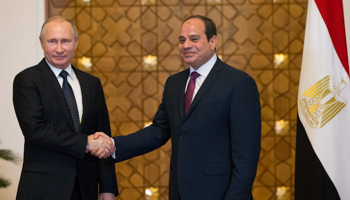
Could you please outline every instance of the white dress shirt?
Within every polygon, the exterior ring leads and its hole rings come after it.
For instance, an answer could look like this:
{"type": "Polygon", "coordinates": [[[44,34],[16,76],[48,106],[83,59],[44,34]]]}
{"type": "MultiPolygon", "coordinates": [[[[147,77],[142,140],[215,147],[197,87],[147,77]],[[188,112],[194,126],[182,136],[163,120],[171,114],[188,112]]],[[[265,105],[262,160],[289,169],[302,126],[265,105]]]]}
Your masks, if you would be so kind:
{"type": "Polygon", "coordinates": [[[213,57],[208,61],[196,70],[193,69],[191,65],[190,67],[190,71],[189,76],[187,81],[185,91],[183,92],[186,92],[189,80],[190,80],[191,74],[194,70],[195,71],[201,75],[197,77],[194,91],[192,99],[192,101],[203,83],[217,60],[217,55],[214,53],[213,57]]]}
{"type": "MultiPolygon", "coordinates": [[[[82,99],[81,89],[79,81],[75,74],[73,69],[72,68],[71,63],[65,70],[69,75],[67,78],[67,79],[69,83],[72,88],[78,108],[80,123],[82,119],[83,108],[82,99]]],[[[54,73],[61,87],[62,87],[63,82],[63,78],[60,76],[58,75],[61,73],[62,69],[56,68],[46,61],[49,66],[54,73]]]]}

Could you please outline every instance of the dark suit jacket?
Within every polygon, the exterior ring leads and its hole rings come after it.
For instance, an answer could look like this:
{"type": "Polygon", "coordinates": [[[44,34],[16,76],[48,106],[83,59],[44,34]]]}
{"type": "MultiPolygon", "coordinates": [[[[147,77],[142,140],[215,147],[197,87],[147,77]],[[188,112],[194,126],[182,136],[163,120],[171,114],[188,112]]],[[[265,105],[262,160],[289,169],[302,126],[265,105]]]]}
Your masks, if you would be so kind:
{"type": "Polygon", "coordinates": [[[83,115],[80,130],[75,134],[73,123],[67,103],[62,90],[54,74],[44,59],[37,65],[26,69],[18,74],[15,78],[13,88],[13,101],[17,117],[25,139],[23,167],[19,184],[17,195],[17,200],[68,200],[71,196],[76,174],[78,178],[83,200],[96,200],[98,197],[98,183],[100,187],[100,192],[109,192],[118,194],[116,180],[115,167],[113,159],[100,160],[95,157],[85,153],[87,141],[87,135],[93,134],[97,131],[101,131],[109,135],[111,134],[107,109],[101,84],[98,78],[92,76],[73,67],[75,73],[80,83],[83,102],[83,115]]]}
{"type": "Polygon", "coordinates": [[[218,58],[216,63],[196,95],[189,109],[187,116],[183,115],[184,93],[187,79],[189,75],[189,69],[183,71],[169,77],[165,84],[162,101],[156,114],[152,125],[133,134],[122,136],[114,137],[116,148],[116,162],[149,152],[163,145],[171,138],[172,144],[172,151],[170,167],[169,192],[169,200],[177,200],[181,195],[181,200],[250,200],[252,186],[255,176],[260,152],[261,130],[261,120],[259,94],[254,80],[247,74],[224,63],[218,58]]]}

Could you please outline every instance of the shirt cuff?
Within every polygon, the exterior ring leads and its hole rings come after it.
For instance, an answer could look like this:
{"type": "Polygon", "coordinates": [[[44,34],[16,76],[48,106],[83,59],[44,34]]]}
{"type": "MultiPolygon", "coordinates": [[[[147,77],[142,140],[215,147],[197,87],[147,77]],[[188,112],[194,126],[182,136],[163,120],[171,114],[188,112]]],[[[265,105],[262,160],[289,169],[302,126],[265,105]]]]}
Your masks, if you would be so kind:
{"type": "MultiPolygon", "coordinates": [[[[111,155],[113,159],[116,159],[115,150],[111,155]]],[[[114,141],[111,137],[111,139],[113,143],[113,145],[115,145],[114,141]]]]}

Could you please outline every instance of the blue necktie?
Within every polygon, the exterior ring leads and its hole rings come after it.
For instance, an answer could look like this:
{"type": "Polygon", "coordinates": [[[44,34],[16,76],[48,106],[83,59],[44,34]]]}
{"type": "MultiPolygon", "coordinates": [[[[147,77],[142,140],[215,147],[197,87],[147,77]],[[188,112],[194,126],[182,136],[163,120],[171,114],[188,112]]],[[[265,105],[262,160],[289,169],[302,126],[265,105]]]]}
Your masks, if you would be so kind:
{"type": "Polygon", "coordinates": [[[70,74],[64,70],[63,69],[59,75],[63,78],[63,80],[62,89],[69,107],[70,111],[72,117],[75,130],[77,132],[79,129],[80,122],[79,115],[75,98],[73,91],[69,83],[68,84],[67,76],[70,74]]]}

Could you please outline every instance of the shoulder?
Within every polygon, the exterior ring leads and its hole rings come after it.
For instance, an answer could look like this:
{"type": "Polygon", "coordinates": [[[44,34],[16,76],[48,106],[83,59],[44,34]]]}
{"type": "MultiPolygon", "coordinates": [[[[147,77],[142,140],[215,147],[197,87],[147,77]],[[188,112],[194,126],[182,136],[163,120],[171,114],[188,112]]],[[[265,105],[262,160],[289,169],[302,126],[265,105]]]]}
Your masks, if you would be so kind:
{"type": "Polygon", "coordinates": [[[215,65],[213,69],[217,71],[220,76],[220,84],[225,85],[226,88],[231,88],[235,90],[238,88],[251,88],[255,90],[256,90],[257,86],[256,81],[246,72],[236,68],[228,64],[223,62],[220,59],[215,65]]]}
{"type": "Polygon", "coordinates": [[[230,75],[245,76],[250,76],[250,75],[246,73],[246,72],[239,69],[224,62],[220,60],[219,63],[221,63],[223,69],[225,73],[228,73],[230,75]]]}
{"type": "Polygon", "coordinates": [[[32,66],[24,69],[17,74],[17,76],[21,76],[30,74],[34,74],[38,72],[38,66],[36,65],[34,66],[32,66]]]}
{"type": "Polygon", "coordinates": [[[93,75],[83,71],[73,66],[74,71],[77,77],[80,78],[85,78],[89,80],[90,81],[95,81],[100,82],[100,79],[97,77],[93,75]]]}
{"type": "Polygon", "coordinates": [[[15,80],[18,79],[33,79],[35,80],[39,74],[41,70],[44,66],[43,67],[44,63],[41,62],[36,65],[26,68],[21,71],[15,76],[15,80]]]}
{"type": "Polygon", "coordinates": [[[169,76],[167,80],[168,81],[172,81],[183,80],[181,79],[185,78],[187,79],[189,75],[189,69],[184,69],[186,70],[181,71],[169,76]]]}
{"type": "Polygon", "coordinates": [[[222,70],[222,74],[221,72],[222,77],[228,79],[242,80],[242,79],[247,80],[255,81],[253,79],[248,73],[226,63],[225,63],[219,59],[218,60],[214,67],[219,71],[222,70]]]}
{"type": "Polygon", "coordinates": [[[170,78],[175,78],[175,79],[180,77],[187,76],[188,76],[189,72],[189,69],[184,69],[186,70],[181,71],[169,76],[169,78],[172,77],[170,78]]]}

